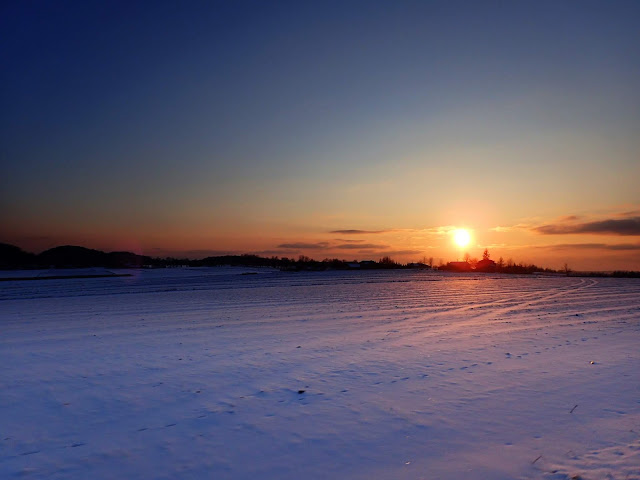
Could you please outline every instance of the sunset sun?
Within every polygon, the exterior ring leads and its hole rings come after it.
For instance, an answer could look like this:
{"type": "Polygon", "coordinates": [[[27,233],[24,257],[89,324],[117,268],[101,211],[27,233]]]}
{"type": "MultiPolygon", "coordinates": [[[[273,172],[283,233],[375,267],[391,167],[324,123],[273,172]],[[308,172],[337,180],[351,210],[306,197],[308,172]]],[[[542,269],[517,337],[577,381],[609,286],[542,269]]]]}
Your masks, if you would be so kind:
{"type": "Polygon", "coordinates": [[[466,247],[470,242],[471,236],[468,230],[464,229],[458,229],[453,232],[453,239],[456,245],[462,248],[466,247]]]}

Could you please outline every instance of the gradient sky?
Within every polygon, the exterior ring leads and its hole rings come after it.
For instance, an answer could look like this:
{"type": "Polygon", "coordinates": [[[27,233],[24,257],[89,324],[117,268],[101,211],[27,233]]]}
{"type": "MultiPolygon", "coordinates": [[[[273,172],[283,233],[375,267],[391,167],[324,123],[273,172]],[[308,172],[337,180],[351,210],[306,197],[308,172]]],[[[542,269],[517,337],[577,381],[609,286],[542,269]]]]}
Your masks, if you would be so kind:
{"type": "Polygon", "coordinates": [[[640,2],[592,1],[243,2],[48,2],[8,1],[0,6],[0,240],[35,252],[61,244],[162,255],[198,257],[222,253],[375,259],[385,254],[406,262],[428,257],[452,261],[462,253],[452,244],[450,231],[457,226],[472,229],[473,241],[468,253],[476,257],[488,246],[493,255],[557,268],[565,262],[577,269],[640,268],[640,2]]]}

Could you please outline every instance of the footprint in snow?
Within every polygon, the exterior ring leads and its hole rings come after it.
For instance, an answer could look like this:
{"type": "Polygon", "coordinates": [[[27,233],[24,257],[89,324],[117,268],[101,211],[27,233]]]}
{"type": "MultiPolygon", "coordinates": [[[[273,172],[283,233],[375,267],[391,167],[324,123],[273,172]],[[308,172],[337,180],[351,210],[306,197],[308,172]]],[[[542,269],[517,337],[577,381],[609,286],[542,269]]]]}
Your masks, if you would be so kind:
{"type": "Polygon", "coordinates": [[[35,451],[31,451],[25,452],[20,454],[20,456],[25,456],[35,454],[40,452],[40,450],[33,450],[35,451]]]}

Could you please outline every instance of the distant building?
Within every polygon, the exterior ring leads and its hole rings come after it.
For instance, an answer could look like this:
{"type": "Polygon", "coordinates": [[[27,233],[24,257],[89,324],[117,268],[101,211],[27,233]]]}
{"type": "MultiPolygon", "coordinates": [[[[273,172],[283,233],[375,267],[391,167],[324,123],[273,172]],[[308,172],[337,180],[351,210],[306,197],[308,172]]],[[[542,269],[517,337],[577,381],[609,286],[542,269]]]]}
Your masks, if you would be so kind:
{"type": "Polygon", "coordinates": [[[461,272],[468,272],[472,270],[471,265],[467,262],[461,261],[463,262],[457,261],[455,262],[449,262],[443,267],[440,268],[443,270],[461,272]]]}
{"type": "Polygon", "coordinates": [[[420,262],[414,262],[412,263],[408,263],[407,266],[408,268],[423,269],[431,269],[431,266],[428,265],[420,262]]]}
{"type": "Polygon", "coordinates": [[[475,267],[475,270],[479,272],[494,272],[497,270],[497,266],[496,262],[488,258],[485,258],[479,261],[478,261],[475,267]]]}

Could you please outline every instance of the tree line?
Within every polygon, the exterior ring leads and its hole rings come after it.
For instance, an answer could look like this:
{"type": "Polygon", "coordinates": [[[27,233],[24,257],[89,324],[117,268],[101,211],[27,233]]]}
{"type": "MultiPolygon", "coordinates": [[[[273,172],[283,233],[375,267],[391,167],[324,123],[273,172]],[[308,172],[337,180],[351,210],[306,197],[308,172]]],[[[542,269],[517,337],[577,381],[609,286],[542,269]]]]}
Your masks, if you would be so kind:
{"type": "MultiPolygon", "coordinates": [[[[505,260],[501,257],[495,262],[491,260],[489,252],[485,249],[482,260],[478,260],[466,253],[462,262],[451,262],[445,263],[441,260],[435,266],[433,257],[423,257],[422,261],[403,264],[394,260],[388,255],[377,260],[359,261],[350,261],[334,258],[316,260],[302,254],[295,258],[273,256],[265,257],[253,254],[210,256],[202,259],[195,259],[168,257],[154,257],[136,254],[131,252],[105,252],[78,246],[58,246],[38,254],[27,252],[14,245],[0,243],[0,269],[30,269],[102,267],[123,269],[128,268],[214,267],[219,266],[269,267],[287,271],[298,271],[400,269],[430,269],[454,272],[475,272],[517,274],[575,274],[566,263],[562,269],[555,270],[521,262],[517,263],[510,259],[505,260]]],[[[611,273],[594,272],[587,274],[591,276],[640,277],[640,272],[632,271],[615,271],[611,273]]]]}

